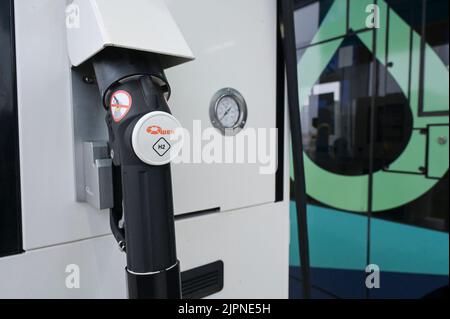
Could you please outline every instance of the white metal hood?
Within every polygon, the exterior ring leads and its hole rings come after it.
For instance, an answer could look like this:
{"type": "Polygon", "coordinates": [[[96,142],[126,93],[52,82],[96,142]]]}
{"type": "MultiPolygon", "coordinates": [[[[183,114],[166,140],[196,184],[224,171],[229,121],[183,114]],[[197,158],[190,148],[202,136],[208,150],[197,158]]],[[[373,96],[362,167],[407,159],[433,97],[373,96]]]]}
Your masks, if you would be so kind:
{"type": "Polygon", "coordinates": [[[162,0],[76,0],[68,2],[66,13],[67,36],[69,57],[73,66],[77,66],[94,56],[106,47],[113,46],[159,54],[164,68],[168,68],[194,59],[193,54],[167,7],[162,0]]]}

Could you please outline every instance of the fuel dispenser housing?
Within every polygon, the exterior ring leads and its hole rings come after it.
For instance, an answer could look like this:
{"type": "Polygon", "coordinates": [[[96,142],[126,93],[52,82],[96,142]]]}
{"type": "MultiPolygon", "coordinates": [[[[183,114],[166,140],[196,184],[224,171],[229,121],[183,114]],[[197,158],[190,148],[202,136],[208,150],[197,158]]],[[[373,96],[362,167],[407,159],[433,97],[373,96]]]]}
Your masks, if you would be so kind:
{"type": "MultiPolygon", "coordinates": [[[[278,171],[261,176],[259,164],[182,163],[171,165],[173,204],[175,218],[176,252],[180,268],[183,294],[186,298],[210,296],[214,298],[286,298],[288,293],[289,215],[289,153],[286,115],[278,84],[285,81],[279,79],[277,69],[277,8],[275,0],[230,0],[219,2],[207,0],[121,1],[52,1],[28,0],[15,2],[14,12],[17,77],[17,104],[19,132],[22,233],[24,253],[0,259],[0,280],[4,288],[0,293],[1,297],[66,298],[127,298],[127,285],[124,273],[128,257],[119,249],[110,227],[110,209],[120,197],[110,195],[119,188],[105,188],[113,178],[106,113],[99,87],[101,80],[92,63],[96,55],[111,48],[116,48],[158,56],[171,89],[169,103],[171,111],[193,138],[196,133],[195,122],[212,129],[209,111],[211,101],[218,91],[230,87],[240,92],[247,105],[248,113],[245,128],[279,129],[278,150],[278,171]],[[65,271],[68,265],[78,265],[82,283],[79,289],[67,289],[64,283],[68,275],[65,271]],[[66,27],[65,9],[68,4],[79,4],[80,29],[66,27]],[[89,49],[74,62],[67,43],[89,49]],[[151,6],[159,2],[158,12],[171,12],[167,15],[152,16],[151,6]],[[183,49],[186,41],[195,53],[195,61],[178,65],[193,58],[191,50],[183,49]],[[133,26],[138,26],[129,39],[123,34],[133,26]],[[137,42],[154,43],[153,48],[147,48],[137,42]],[[161,16],[170,17],[172,22],[163,22],[161,16]],[[201,278],[213,278],[213,284],[201,278]],[[124,4],[131,7],[117,9],[124,4]],[[180,41],[181,32],[186,40],[180,41]]],[[[243,132],[223,139],[230,140],[240,137],[243,132]]],[[[118,212],[119,227],[125,225],[118,212]]]]}

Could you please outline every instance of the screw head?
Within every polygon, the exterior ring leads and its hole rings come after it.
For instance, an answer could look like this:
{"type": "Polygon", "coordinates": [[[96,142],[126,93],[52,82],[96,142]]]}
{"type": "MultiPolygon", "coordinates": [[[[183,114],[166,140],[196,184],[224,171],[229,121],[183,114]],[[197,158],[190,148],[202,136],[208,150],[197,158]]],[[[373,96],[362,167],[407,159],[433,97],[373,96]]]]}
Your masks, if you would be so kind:
{"type": "Polygon", "coordinates": [[[83,76],[83,82],[85,82],[87,84],[94,84],[95,82],[95,78],[91,76],[87,75],[83,76]]]}
{"type": "Polygon", "coordinates": [[[126,250],[126,246],[125,242],[121,241],[118,243],[119,249],[121,252],[125,252],[126,250]]]}
{"type": "Polygon", "coordinates": [[[446,145],[448,141],[448,138],[445,136],[442,136],[438,137],[438,143],[441,145],[446,145]]]}

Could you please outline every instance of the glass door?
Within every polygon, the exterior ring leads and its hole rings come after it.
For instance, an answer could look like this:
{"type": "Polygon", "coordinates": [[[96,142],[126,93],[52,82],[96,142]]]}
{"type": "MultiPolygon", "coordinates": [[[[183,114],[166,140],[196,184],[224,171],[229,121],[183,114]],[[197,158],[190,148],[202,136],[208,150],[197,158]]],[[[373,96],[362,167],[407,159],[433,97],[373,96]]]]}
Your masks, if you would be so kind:
{"type": "Polygon", "coordinates": [[[449,253],[448,224],[449,211],[448,196],[448,134],[449,86],[448,57],[449,42],[448,33],[448,0],[388,0],[378,2],[382,14],[377,39],[379,60],[377,78],[377,99],[374,126],[374,163],[383,163],[382,169],[374,168],[372,192],[372,211],[370,245],[370,262],[378,265],[384,278],[382,288],[369,290],[372,298],[420,298],[448,285],[449,253]],[[391,157],[391,149],[385,145],[386,139],[397,140],[400,152],[391,157]],[[404,129],[394,131],[395,126],[404,129]],[[391,127],[386,131],[385,126],[391,127]]]}
{"type": "MultiPolygon", "coordinates": [[[[296,38],[300,106],[301,110],[307,190],[313,298],[421,297],[448,282],[448,194],[448,133],[448,15],[443,13],[449,1],[399,0],[324,0],[318,1],[296,0],[294,13],[296,38]],[[366,285],[366,267],[374,263],[381,272],[382,288],[369,289],[366,285]],[[410,282],[409,289],[403,289],[405,280],[410,282]]],[[[291,246],[291,279],[300,281],[298,256],[291,246]]],[[[297,239],[294,226],[291,243],[297,239]]]]}

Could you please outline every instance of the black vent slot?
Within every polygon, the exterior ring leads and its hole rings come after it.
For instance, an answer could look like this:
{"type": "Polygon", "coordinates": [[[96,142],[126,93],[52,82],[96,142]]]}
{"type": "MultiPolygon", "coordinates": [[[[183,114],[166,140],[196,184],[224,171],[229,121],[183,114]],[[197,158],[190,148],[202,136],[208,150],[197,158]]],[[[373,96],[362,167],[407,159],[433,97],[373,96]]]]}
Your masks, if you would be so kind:
{"type": "Polygon", "coordinates": [[[222,260],[196,268],[181,273],[182,291],[182,299],[200,299],[221,291],[223,289],[224,281],[224,264],[222,260]]]}

